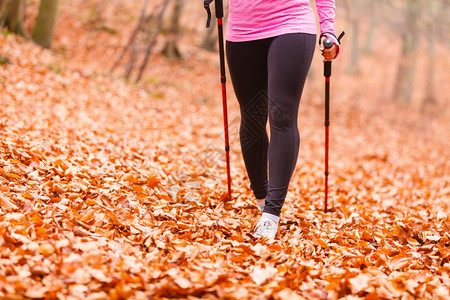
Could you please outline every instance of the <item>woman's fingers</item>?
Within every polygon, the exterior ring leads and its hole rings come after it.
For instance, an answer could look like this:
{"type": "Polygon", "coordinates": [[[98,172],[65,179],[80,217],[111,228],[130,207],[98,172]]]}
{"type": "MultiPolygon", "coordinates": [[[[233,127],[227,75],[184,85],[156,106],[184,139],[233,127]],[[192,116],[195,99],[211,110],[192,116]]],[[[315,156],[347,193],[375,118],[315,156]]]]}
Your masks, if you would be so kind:
{"type": "Polygon", "coordinates": [[[326,50],[323,46],[319,49],[322,51],[322,56],[328,61],[333,60],[336,56],[338,48],[338,46],[334,44],[331,48],[327,49],[326,50]]]}

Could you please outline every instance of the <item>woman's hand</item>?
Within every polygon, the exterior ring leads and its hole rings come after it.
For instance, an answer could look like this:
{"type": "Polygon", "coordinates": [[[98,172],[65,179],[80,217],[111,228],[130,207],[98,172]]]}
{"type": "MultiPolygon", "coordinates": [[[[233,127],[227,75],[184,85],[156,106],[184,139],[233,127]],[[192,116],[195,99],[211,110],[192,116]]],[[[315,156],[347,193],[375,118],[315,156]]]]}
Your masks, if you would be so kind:
{"type": "Polygon", "coordinates": [[[339,46],[338,47],[335,43],[331,48],[327,49],[324,48],[323,42],[326,38],[327,37],[322,37],[321,42],[320,51],[322,51],[322,55],[326,61],[331,61],[336,58],[337,54],[338,54],[339,46]]]}

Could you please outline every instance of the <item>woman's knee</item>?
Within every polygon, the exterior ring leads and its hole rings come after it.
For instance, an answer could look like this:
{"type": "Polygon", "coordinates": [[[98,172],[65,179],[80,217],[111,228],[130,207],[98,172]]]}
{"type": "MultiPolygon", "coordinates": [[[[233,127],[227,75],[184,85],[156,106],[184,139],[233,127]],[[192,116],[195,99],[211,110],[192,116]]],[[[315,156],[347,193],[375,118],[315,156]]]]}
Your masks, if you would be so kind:
{"type": "Polygon", "coordinates": [[[280,107],[274,104],[273,104],[269,106],[269,117],[270,123],[272,128],[281,129],[289,129],[293,127],[296,123],[296,119],[292,112],[287,109],[283,109],[280,107]]]}

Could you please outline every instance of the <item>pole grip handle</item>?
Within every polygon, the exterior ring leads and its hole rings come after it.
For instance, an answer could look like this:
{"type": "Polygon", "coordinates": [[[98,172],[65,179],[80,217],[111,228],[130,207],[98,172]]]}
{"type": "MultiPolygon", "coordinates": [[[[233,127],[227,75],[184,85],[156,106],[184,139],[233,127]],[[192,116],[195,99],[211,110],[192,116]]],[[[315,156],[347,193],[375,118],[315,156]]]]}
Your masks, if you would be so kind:
{"type": "Polygon", "coordinates": [[[215,6],[216,18],[223,18],[224,14],[223,9],[223,0],[215,0],[215,6]]]}
{"type": "MultiPolygon", "coordinates": [[[[324,77],[328,78],[331,77],[332,65],[332,61],[324,61],[324,77]]],[[[323,44],[326,49],[330,49],[334,44],[333,40],[327,38],[323,40],[323,44]]]]}
{"type": "Polygon", "coordinates": [[[334,44],[334,43],[331,39],[327,38],[323,40],[323,44],[326,49],[330,49],[334,44]]]}

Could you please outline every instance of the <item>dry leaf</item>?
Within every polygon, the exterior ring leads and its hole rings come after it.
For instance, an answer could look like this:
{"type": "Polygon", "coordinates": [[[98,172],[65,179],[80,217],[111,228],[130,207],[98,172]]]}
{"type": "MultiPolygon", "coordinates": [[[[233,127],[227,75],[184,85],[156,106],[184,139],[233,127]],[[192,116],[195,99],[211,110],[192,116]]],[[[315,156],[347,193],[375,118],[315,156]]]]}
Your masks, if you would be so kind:
{"type": "Polygon", "coordinates": [[[13,209],[13,210],[18,209],[18,207],[0,191],[0,206],[1,208],[10,210],[13,209]]]}
{"type": "Polygon", "coordinates": [[[286,288],[282,290],[276,295],[277,299],[284,300],[304,300],[305,298],[301,296],[294,291],[289,288],[286,288]]]}
{"type": "Polygon", "coordinates": [[[55,252],[55,248],[52,244],[46,243],[42,243],[44,244],[39,245],[38,249],[39,253],[45,256],[49,256],[53,254],[55,252]]]}
{"type": "Polygon", "coordinates": [[[369,286],[370,276],[367,275],[363,273],[361,273],[354,277],[349,279],[350,287],[353,294],[357,294],[362,291],[365,291],[369,286]]]}
{"type": "Polygon", "coordinates": [[[174,281],[180,288],[187,289],[193,286],[191,282],[188,280],[182,277],[181,277],[177,276],[179,277],[174,278],[174,281]]]}
{"type": "Polygon", "coordinates": [[[27,289],[25,293],[25,296],[32,299],[37,299],[45,297],[45,293],[46,294],[48,290],[47,288],[40,285],[36,285],[27,289]]]}
{"type": "Polygon", "coordinates": [[[276,269],[271,267],[269,267],[263,268],[259,266],[255,266],[250,276],[257,285],[261,285],[271,278],[276,272],[276,269]]]}

